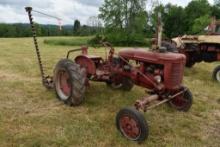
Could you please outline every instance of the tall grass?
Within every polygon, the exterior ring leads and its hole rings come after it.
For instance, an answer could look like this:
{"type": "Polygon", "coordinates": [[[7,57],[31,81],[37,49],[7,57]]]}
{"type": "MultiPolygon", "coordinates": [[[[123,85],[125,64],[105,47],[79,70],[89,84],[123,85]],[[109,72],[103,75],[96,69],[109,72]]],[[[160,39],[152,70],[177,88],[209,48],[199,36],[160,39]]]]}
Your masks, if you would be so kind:
{"type": "Polygon", "coordinates": [[[44,42],[46,44],[51,45],[55,45],[70,46],[76,46],[87,45],[89,40],[93,37],[70,37],[72,38],[68,37],[70,38],[55,38],[45,39],[44,42]]]}
{"type": "MultiPolygon", "coordinates": [[[[212,69],[220,63],[203,63],[197,64],[191,69],[185,69],[184,84],[192,91],[194,98],[192,109],[186,113],[176,111],[166,105],[163,105],[144,114],[146,119],[149,123],[150,133],[148,140],[141,144],[138,144],[127,140],[119,134],[115,126],[115,115],[121,108],[133,105],[136,99],[140,98],[146,95],[144,89],[136,86],[131,92],[114,91],[106,86],[105,83],[94,83],[93,81],[87,89],[85,101],[80,107],[68,107],[58,100],[54,91],[43,88],[41,84],[40,74],[31,37],[21,39],[0,39],[0,146],[5,147],[18,146],[31,147],[33,146],[72,147],[76,146],[81,147],[136,147],[196,147],[219,147],[220,143],[220,84],[212,81],[211,76],[212,69]]],[[[47,74],[52,74],[54,66],[61,58],[65,58],[66,53],[71,46],[53,46],[43,43],[44,39],[55,39],[59,40],[64,38],[39,38],[39,43],[43,59],[43,62],[46,67],[47,74]]],[[[89,53],[94,54],[100,51],[91,49],[89,53]]]]}

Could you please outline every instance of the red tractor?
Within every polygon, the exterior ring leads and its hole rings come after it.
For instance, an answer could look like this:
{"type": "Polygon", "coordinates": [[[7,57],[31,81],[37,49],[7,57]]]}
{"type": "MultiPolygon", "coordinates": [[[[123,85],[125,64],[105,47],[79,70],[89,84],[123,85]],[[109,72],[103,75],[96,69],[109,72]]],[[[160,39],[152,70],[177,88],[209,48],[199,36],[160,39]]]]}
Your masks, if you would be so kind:
{"type": "MultiPolygon", "coordinates": [[[[190,68],[195,64],[203,61],[206,62],[213,62],[220,61],[220,21],[217,21],[214,17],[212,21],[212,22],[207,28],[207,34],[205,35],[186,35],[181,37],[173,38],[172,41],[176,46],[178,52],[186,55],[186,66],[190,68]]],[[[214,70],[213,75],[213,79],[219,82],[220,82],[220,66],[217,66],[214,70]]]]}
{"type": "Polygon", "coordinates": [[[55,67],[53,77],[45,77],[43,67],[41,61],[39,49],[37,43],[36,35],[32,16],[31,14],[32,8],[29,7],[25,9],[28,12],[33,32],[35,46],[42,76],[43,85],[48,88],[54,88],[59,99],[69,106],[78,106],[83,102],[86,89],[89,84],[89,81],[104,82],[114,89],[131,90],[134,85],[140,86],[147,89],[148,96],[141,98],[134,103],[134,107],[123,108],[118,113],[116,117],[116,126],[123,136],[130,140],[139,142],[143,141],[148,137],[149,131],[148,125],[141,111],[145,112],[167,102],[172,107],[180,111],[188,111],[191,107],[193,99],[192,95],[189,89],[182,85],[183,75],[185,63],[185,55],[168,52],[162,48],[155,50],[147,51],[147,49],[124,49],[115,54],[115,49],[110,45],[112,44],[106,42],[102,43],[108,53],[105,59],[99,56],[88,55],[88,48],[86,47],[69,51],[66,58],[59,61],[55,67]],[[81,50],[81,54],[75,57],[74,59],[70,58],[70,54],[81,50]]]}

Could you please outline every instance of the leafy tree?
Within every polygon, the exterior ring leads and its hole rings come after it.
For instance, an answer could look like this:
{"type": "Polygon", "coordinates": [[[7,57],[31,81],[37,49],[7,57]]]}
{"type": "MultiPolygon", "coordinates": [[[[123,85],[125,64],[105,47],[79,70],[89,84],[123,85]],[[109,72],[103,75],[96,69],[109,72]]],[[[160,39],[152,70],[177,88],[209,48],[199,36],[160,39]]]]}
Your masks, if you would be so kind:
{"type": "Polygon", "coordinates": [[[187,18],[187,21],[188,33],[190,33],[194,30],[192,30],[194,23],[194,21],[198,18],[202,17],[206,15],[209,15],[210,17],[211,11],[211,7],[207,0],[195,0],[191,1],[185,9],[186,14],[187,18]]]}
{"type": "Polygon", "coordinates": [[[122,13],[121,8],[123,9],[123,5],[121,0],[105,0],[103,5],[99,10],[101,14],[99,16],[104,22],[106,27],[109,28],[118,28],[122,29],[123,27],[122,13]]]}
{"type": "Polygon", "coordinates": [[[220,19],[220,3],[218,7],[217,5],[212,6],[211,10],[212,12],[211,11],[211,16],[215,16],[217,18],[215,19],[220,19]]]}
{"type": "Polygon", "coordinates": [[[194,21],[194,23],[192,27],[192,33],[194,34],[198,34],[203,33],[205,28],[209,25],[211,20],[210,21],[210,16],[209,15],[206,15],[202,16],[198,18],[194,21]]]}
{"type": "Polygon", "coordinates": [[[106,29],[106,38],[111,42],[118,45],[129,45],[138,43],[138,44],[144,41],[144,36],[143,32],[147,24],[147,13],[145,10],[145,4],[146,0],[105,0],[104,4],[100,7],[100,13],[99,17],[104,21],[106,29]]]}
{"type": "Polygon", "coordinates": [[[214,0],[214,5],[218,6],[219,8],[220,6],[220,0],[214,0]]]}
{"type": "Polygon", "coordinates": [[[75,35],[79,35],[80,31],[81,25],[79,20],[75,20],[73,28],[73,34],[75,35]]]}
{"type": "Polygon", "coordinates": [[[164,32],[166,35],[166,36],[170,38],[178,36],[184,34],[185,31],[186,33],[186,17],[185,12],[183,8],[179,6],[169,4],[165,6],[164,14],[163,18],[164,26],[164,32]]]}

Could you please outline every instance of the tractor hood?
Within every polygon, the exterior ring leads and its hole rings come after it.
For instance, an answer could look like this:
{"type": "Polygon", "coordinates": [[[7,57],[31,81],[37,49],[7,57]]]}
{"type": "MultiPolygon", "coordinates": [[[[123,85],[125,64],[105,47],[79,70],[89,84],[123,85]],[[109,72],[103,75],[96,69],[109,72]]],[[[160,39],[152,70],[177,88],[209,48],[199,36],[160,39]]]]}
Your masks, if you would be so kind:
{"type": "Polygon", "coordinates": [[[175,62],[173,63],[177,62],[177,63],[185,61],[186,59],[185,55],[181,54],[168,52],[162,53],[154,51],[150,51],[147,49],[124,49],[119,52],[119,56],[120,56],[127,59],[143,61],[152,62],[175,62]]]}

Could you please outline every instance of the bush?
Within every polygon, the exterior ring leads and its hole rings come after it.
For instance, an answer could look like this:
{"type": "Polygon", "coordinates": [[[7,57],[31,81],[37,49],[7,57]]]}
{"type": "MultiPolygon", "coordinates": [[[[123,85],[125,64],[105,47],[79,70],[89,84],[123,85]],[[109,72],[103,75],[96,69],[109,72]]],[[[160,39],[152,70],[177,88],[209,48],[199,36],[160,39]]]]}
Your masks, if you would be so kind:
{"type": "Polygon", "coordinates": [[[88,41],[88,44],[92,46],[96,46],[100,44],[102,42],[106,41],[106,38],[102,35],[97,34],[95,37],[88,41]]]}
{"type": "Polygon", "coordinates": [[[46,39],[45,38],[44,43],[50,45],[55,45],[70,46],[78,46],[87,45],[89,41],[91,38],[92,37],[73,37],[71,38],[62,38],[46,39]]]}
{"type": "Polygon", "coordinates": [[[93,45],[95,44],[99,44],[101,40],[102,41],[107,41],[114,45],[115,46],[149,46],[150,44],[148,43],[150,43],[147,39],[146,40],[142,34],[138,34],[134,33],[128,34],[122,31],[117,31],[110,33],[106,33],[106,35],[105,36],[99,35],[97,35],[89,41],[89,44],[93,45]]]}

